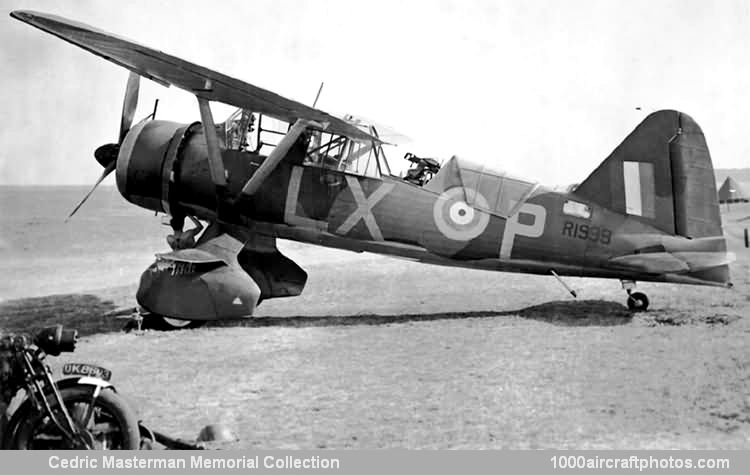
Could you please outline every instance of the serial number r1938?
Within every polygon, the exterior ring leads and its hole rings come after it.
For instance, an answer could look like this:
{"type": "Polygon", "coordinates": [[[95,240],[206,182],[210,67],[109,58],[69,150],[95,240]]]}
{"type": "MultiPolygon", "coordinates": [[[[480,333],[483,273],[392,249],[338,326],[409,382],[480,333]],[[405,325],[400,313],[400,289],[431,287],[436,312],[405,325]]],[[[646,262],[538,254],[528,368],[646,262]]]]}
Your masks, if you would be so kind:
{"type": "Polygon", "coordinates": [[[584,240],[588,240],[606,245],[610,244],[612,233],[609,229],[602,227],[565,221],[562,231],[562,236],[575,237],[584,240]]]}

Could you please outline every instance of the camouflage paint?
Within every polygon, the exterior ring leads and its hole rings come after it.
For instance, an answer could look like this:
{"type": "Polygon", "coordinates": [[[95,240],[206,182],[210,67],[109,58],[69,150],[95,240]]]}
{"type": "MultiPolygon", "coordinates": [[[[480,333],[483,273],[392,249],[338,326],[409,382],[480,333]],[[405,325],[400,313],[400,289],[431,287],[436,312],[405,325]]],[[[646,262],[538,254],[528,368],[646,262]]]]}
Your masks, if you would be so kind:
{"type": "MultiPolygon", "coordinates": [[[[486,197],[469,187],[454,186],[457,182],[449,177],[439,178],[447,188],[417,186],[391,176],[377,178],[303,164],[304,147],[294,147],[251,197],[239,192],[265,158],[256,154],[224,150],[222,159],[228,174],[228,190],[237,199],[224,205],[234,208],[233,224],[252,228],[271,236],[282,236],[328,246],[415,258],[421,261],[460,266],[547,274],[551,269],[562,275],[582,275],[658,281],[674,280],[713,285],[727,283],[729,274],[724,272],[677,276],[610,265],[613,258],[643,252],[639,242],[621,238],[632,235],[671,236],[667,232],[652,225],[649,219],[613,211],[577,192],[563,194],[539,186],[517,206],[517,211],[507,218],[489,212],[486,197]],[[564,212],[566,201],[588,211],[588,217],[564,212]]],[[[118,163],[118,185],[126,199],[150,209],[164,212],[163,197],[169,195],[170,209],[180,207],[206,220],[215,221],[216,197],[210,175],[203,129],[153,121],[133,131],[127,139],[131,156],[123,155],[118,163]],[[169,169],[170,150],[180,150],[169,169]],[[170,171],[170,180],[163,175],[170,171]]],[[[670,241],[670,251],[679,251],[689,240],[670,241]]],[[[483,189],[488,189],[487,177],[483,176],[483,189]]]]}

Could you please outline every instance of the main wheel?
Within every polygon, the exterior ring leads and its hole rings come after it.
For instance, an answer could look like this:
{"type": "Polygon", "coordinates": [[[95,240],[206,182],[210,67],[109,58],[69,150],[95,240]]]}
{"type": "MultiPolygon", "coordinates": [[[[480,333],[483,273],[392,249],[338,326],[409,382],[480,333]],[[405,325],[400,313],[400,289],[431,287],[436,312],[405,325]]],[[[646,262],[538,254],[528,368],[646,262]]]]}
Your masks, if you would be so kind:
{"type": "Polygon", "coordinates": [[[628,308],[632,311],[646,311],[649,305],[649,301],[647,297],[644,293],[638,292],[629,294],[627,300],[627,304],[628,308]]]}
{"type": "Polygon", "coordinates": [[[197,320],[188,320],[172,318],[156,314],[151,314],[144,318],[148,319],[148,326],[153,329],[168,331],[185,329],[198,328],[204,325],[207,321],[197,320]]]}
{"type": "MultiPolygon", "coordinates": [[[[59,390],[64,404],[82,436],[83,441],[72,441],[65,437],[45,411],[36,411],[29,400],[18,411],[25,411],[14,434],[10,448],[23,450],[32,449],[50,450],[57,449],[83,449],[89,447],[101,450],[131,450],[138,449],[140,445],[140,436],[137,418],[134,412],[121,397],[111,389],[102,389],[92,406],[92,395],[95,387],[79,385],[59,390]]],[[[51,394],[48,398],[52,411],[60,421],[64,421],[64,416],[54,398],[51,394]]]]}

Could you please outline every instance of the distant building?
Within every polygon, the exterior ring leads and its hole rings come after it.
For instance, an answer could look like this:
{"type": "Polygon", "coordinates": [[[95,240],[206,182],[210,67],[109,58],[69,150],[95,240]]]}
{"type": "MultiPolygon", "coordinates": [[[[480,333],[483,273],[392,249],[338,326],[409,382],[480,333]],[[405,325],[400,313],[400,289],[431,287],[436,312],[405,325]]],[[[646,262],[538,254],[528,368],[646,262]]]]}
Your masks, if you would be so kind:
{"type": "Polygon", "coordinates": [[[720,203],[725,203],[746,202],[750,201],[750,195],[731,177],[727,177],[718,192],[719,200],[720,203]]]}

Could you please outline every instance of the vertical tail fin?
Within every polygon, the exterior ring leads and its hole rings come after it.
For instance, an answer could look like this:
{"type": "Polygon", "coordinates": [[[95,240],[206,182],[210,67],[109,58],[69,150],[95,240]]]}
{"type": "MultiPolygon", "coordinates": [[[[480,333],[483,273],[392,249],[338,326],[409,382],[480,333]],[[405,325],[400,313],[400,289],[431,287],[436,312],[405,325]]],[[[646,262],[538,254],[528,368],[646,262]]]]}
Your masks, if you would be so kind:
{"type": "Polygon", "coordinates": [[[646,118],[574,192],[578,195],[615,211],[632,216],[668,233],[693,238],[722,235],[721,220],[712,163],[704,135],[697,123],[689,116],[678,111],[664,110],[653,113],[646,118]]]}

